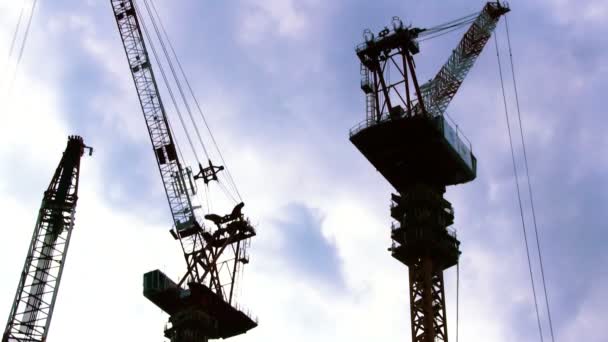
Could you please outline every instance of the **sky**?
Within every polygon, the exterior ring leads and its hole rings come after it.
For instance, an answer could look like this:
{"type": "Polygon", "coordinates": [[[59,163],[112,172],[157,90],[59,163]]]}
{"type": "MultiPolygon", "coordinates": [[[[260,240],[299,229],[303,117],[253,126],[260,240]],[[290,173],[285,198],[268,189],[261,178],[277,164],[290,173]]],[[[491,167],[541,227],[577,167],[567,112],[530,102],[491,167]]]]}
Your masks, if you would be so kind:
{"type": "MultiPolygon", "coordinates": [[[[245,201],[245,211],[257,227],[238,300],[259,318],[260,326],[232,341],[410,341],[408,282],[406,267],[390,257],[390,186],[348,141],[348,129],[365,118],[364,96],[359,87],[359,64],[354,51],[366,27],[378,32],[396,16],[417,26],[432,26],[481,10],[484,1],[439,1],[287,0],[179,1],[157,0],[162,18],[245,201]]],[[[109,1],[39,1],[14,87],[7,89],[16,68],[6,59],[21,2],[0,0],[0,56],[3,106],[0,133],[0,212],[3,216],[0,243],[0,310],[2,320],[8,316],[41,199],[70,134],[80,134],[96,153],[82,159],[81,184],[75,227],[49,337],[49,341],[163,341],[162,333],[167,317],[142,296],[142,274],[157,267],[175,279],[185,270],[180,248],[169,234],[170,216],[109,1]]],[[[608,157],[604,102],[608,84],[608,3],[603,0],[512,1],[509,21],[530,172],[556,341],[606,341],[608,254],[605,249],[608,157]]],[[[478,178],[472,183],[449,188],[446,195],[456,210],[455,226],[461,243],[459,306],[459,337],[464,341],[539,341],[494,46],[490,41],[448,109],[472,143],[478,162],[478,178]]],[[[423,43],[416,59],[420,79],[431,79],[455,46],[463,31],[423,43]]],[[[448,328],[453,339],[456,325],[456,270],[446,270],[448,328]]],[[[512,85],[506,84],[513,133],[518,132],[512,85]]],[[[497,30],[503,62],[507,62],[506,37],[502,21],[497,30]]],[[[529,200],[523,190],[526,226],[532,228],[529,200]]],[[[521,147],[515,134],[518,172],[524,174],[521,147]]],[[[537,293],[541,295],[536,250],[532,249],[537,293]]],[[[545,312],[541,315],[545,340],[550,338],[545,312]]]]}

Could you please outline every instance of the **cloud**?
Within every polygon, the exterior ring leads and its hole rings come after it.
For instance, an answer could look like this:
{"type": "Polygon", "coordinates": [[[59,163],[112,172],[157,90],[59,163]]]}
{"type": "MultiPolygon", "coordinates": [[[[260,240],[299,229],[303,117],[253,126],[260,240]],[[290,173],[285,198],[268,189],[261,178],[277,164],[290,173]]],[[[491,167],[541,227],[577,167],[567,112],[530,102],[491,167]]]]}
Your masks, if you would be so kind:
{"type": "Polygon", "coordinates": [[[608,16],[608,6],[605,1],[599,0],[586,0],[582,1],[564,0],[559,0],[557,1],[546,2],[547,8],[554,13],[559,20],[568,23],[582,25],[585,23],[602,26],[601,25],[608,16]]]}
{"type": "Polygon", "coordinates": [[[604,319],[608,314],[605,304],[608,299],[605,289],[608,284],[608,279],[604,276],[600,276],[594,283],[589,290],[585,299],[581,304],[579,309],[574,312],[572,319],[564,323],[563,327],[558,335],[558,340],[571,341],[581,340],[597,342],[605,339],[603,333],[598,333],[598,328],[604,324],[604,319]]]}
{"type": "Polygon", "coordinates": [[[301,39],[307,35],[314,24],[313,17],[311,11],[323,3],[316,0],[297,1],[289,0],[272,0],[263,2],[251,1],[242,1],[241,6],[241,18],[242,18],[239,36],[245,44],[254,44],[261,41],[266,41],[270,39],[301,39]]]}
{"type": "MultiPolygon", "coordinates": [[[[422,25],[439,23],[478,9],[479,4],[411,3],[348,1],[272,1],[262,2],[242,1],[235,5],[186,2],[163,11],[166,24],[235,177],[246,202],[245,210],[257,227],[238,300],[260,317],[261,326],[233,341],[308,340],[331,341],[406,340],[410,337],[407,270],[385,250],[390,245],[388,200],[391,188],[348,141],[348,128],[364,117],[363,96],[359,89],[359,65],[353,50],[364,28],[382,28],[394,14],[422,25]]],[[[167,233],[170,219],[119,38],[108,3],[59,1],[39,7],[10,108],[5,108],[0,133],[0,204],[5,214],[5,238],[0,240],[0,271],[7,279],[0,286],[0,305],[8,312],[41,197],[70,132],[79,132],[97,153],[83,162],[77,223],[51,333],[53,339],[70,341],[86,334],[94,342],[121,336],[126,340],[161,340],[166,316],[141,296],[141,273],[159,267],[176,279],[185,269],[180,249],[167,233]]],[[[573,340],[601,330],[604,279],[597,279],[597,271],[605,264],[603,211],[606,168],[604,122],[605,65],[603,2],[590,0],[580,3],[570,1],[517,4],[510,18],[528,148],[554,323],[559,340],[573,340]]],[[[456,211],[456,225],[462,242],[460,310],[460,334],[469,341],[535,340],[537,333],[501,104],[494,53],[490,44],[473,69],[449,110],[470,138],[480,163],[477,181],[447,190],[456,211]]],[[[435,73],[459,37],[426,42],[417,60],[422,80],[435,73]]],[[[7,2],[0,2],[0,42],[7,42],[18,9],[7,2]]],[[[455,269],[445,273],[451,338],[455,328],[455,269]]]]}
{"type": "Polygon", "coordinates": [[[339,290],[345,286],[341,268],[341,262],[334,242],[325,237],[322,231],[323,221],[318,212],[300,204],[294,203],[278,209],[282,218],[273,223],[282,233],[280,250],[274,253],[281,255],[284,259],[286,271],[295,273],[299,277],[305,279],[313,284],[318,284],[339,290]]]}

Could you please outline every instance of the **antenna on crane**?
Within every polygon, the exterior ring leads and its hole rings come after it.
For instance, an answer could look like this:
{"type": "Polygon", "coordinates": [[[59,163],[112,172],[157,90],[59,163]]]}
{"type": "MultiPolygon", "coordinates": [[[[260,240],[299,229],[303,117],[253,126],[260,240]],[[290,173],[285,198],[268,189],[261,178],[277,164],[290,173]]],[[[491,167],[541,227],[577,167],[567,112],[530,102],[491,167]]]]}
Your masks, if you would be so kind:
{"type": "Polygon", "coordinates": [[[447,186],[470,182],[475,179],[477,162],[470,143],[445,112],[448,106],[493,32],[500,17],[510,11],[507,6],[499,2],[488,2],[479,14],[467,16],[443,25],[426,29],[404,26],[398,18],[393,18],[391,31],[385,27],[376,38],[368,29],[364,35],[365,42],[356,47],[356,53],[361,62],[361,88],[366,97],[366,119],[350,130],[350,140],[357,148],[398,192],[391,195],[391,217],[395,220],[391,227],[392,244],[389,250],[393,257],[409,268],[410,308],[412,341],[421,342],[448,341],[443,271],[457,264],[460,256],[459,241],[454,230],[449,228],[454,222],[454,211],[451,204],[443,198],[447,186]],[[420,52],[419,41],[438,36],[467,24],[471,25],[454,51],[435,77],[425,84],[419,85],[413,56],[420,52]],[[392,68],[400,77],[392,82],[387,78],[392,68]]]}

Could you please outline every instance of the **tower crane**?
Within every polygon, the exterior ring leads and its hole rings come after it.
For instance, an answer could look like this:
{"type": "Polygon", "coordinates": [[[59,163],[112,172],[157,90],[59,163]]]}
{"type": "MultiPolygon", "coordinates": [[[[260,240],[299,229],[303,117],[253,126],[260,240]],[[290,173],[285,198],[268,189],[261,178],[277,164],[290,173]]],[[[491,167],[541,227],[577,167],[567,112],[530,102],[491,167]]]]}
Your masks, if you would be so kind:
{"type": "Polygon", "coordinates": [[[77,205],[80,165],[81,157],[87,148],[92,154],[92,149],[84,145],[83,139],[78,136],[70,136],[65,151],[50,183],[44,194],[38,217],[19,282],[16,294],[1,342],[42,342],[46,341],[64,267],[70,240],[74,227],[76,203],[77,205]]]}
{"type": "Polygon", "coordinates": [[[247,249],[250,239],[257,233],[242,211],[244,204],[239,202],[228,215],[207,214],[204,218],[211,222],[205,226],[198,213],[200,207],[194,204],[197,180],[201,180],[206,184],[218,180],[218,173],[224,170],[224,166],[213,165],[210,160],[208,166],[198,165],[198,172],[194,173],[190,167],[186,167],[180,155],[160,93],[146,45],[142,19],[136,2],[131,0],[110,0],[137,93],[172,216],[174,225],[170,232],[174,239],[179,241],[187,266],[186,272],[177,283],[158,270],[144,274],[144,296],[170,316],[164,335],[173,342],[204,342],[210,339],[225,338],[244,333],[257,326],[257,322],[237,307],[233,300],[236,278],[239,268],[248,263],[247,249]]]}
{"type": "Polygon", "coordinates": [[[366,119],[350,130],[350,140],[356,147],[396,190],[398,194],[392,194],[391,215],[394,220],[391,229],[392,245],[389,249],[393,257],[408,267],[412,342],[448,341],[443,271],[457,264],[461,253],[455,231],[447,227],[454,223],[454,212],[452,206],[443,196],[447,186],[471,182],[476,176],[477,163],[470,144],[445,111],[492,34],[500,17],[510,11],[507,5],[497,1],[487,3],[479,13],[439,26],[426,29],[405,26],[397,17],[393,18],[392,29],[386,27],[375,36],[369,29],[364,34],[365,42],[356,48],[356,53],[361,62],[361,87],[366,97],[366,119]],[[451,55],[434,78],[419,86],[413,56],[420,51],[419,42],[469,24],[470,26],[451,55]],[[389,80],[391,69],[398,77],[389,80]]]}

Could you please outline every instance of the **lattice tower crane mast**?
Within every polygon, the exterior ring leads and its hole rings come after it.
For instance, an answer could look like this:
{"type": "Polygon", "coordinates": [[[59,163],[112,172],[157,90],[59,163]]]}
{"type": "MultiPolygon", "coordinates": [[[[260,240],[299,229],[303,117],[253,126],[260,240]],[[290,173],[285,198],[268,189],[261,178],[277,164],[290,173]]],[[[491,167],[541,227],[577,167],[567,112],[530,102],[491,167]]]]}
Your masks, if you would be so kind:
{"type": "Polygon", "coordinates": [[[391,215],[395,220],[391,228],[392,245],[389,249],[393,257],[409,267],[410,307],[412,341],[420,342],[448,341],[443,271],[457,264],[460,255],[459,242],[454,231],[447,228],[454,223],[454,212],[450,203],[442,197],[447,186],[469,182],[476,177],[476,160],[470,144],[444,112],[493,32],[500,17],[510,11],[507,6],[499,2],[488,2],[478,15],[429,29],[406,27],[398,18],[394,18],[392,30],[385,28],[376,37],[368,30],[365,34],[365,42],[357,47],[356,52],[361,62],[361,88],[366,95],[366,120],[350,130],[350,140],[399,193],[392,195],[391,215]],[[413,56],[419,52],[419,40],[423,37],[433,37],[466,24],[472,24],[448,60],[433,79],[420,86],[417,78],[413,56]],[[397,77],[390,80],[391,70],[397,77]]]}
{"type": "Polygon", "coordinates": [[[157,270],[144,274],[144,296],[170,315],[170,325],[165,331],[165,336],[175,342],[197,342],[215,338],[226,338],[243,333],[257,326],[257,322],[233,305],[233,292],[239,265],[249,263],[246,251],[250,238],[255,235],[255,230],[242,213],[243,203],[239,203],[230,214],[222,216],[211,214],[204,216],[214,224],[209,227],[200,222],[196,214],[197,206],[193,206],[193,197],[196,193],[196,181],[200,179],[207,183],[218,180],[217,174],[225,167],[213,165],[210,160],[208,167],[199,166],[197,175],[181,161],[154,73],[142,30],[143,23],[136,2],[129,0],[110,0],[153,148],[175,226],[171,231],[172,236],[180,242],[187,265],[186,274],[176,283],[157,270]]]}
{"type": "Polygon", "coordinates": [[[71,136],[61,160],[47,189],[44,194],[37,221],[6,328],[2,338],[2,342],[42,342],[46,341],[65,263],[71,236],[74,226],[76,203],[77,205],[80,165],[80,160],[86,148],[92,153],[92,149],[85,146],[81,137],[71,136]]]}

